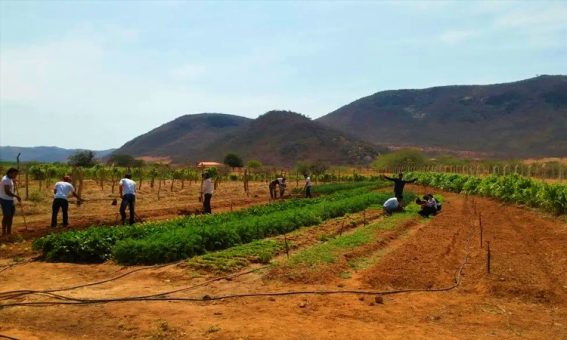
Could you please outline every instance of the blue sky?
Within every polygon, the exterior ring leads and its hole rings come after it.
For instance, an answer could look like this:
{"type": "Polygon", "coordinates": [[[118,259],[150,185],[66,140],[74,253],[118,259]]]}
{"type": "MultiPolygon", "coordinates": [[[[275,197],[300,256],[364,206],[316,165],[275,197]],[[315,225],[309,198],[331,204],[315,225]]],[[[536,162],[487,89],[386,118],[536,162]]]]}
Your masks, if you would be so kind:
{"type": "Polygon", "coordinates": [[[105,149],[120,146],[129,140],[183,114],[218,112],[254,117],[272,109],[292,110],[317,118],[357,99],[382,90],[458,84],[486,84],[520,80],[542,74],[567,74],[567,1],[455,1],[347,1],[218,1],[212,2],[178,1],[17,1],[1,0],[0,5],[0,145],[32,146],[51,145],[69,148],[105,149]]]}

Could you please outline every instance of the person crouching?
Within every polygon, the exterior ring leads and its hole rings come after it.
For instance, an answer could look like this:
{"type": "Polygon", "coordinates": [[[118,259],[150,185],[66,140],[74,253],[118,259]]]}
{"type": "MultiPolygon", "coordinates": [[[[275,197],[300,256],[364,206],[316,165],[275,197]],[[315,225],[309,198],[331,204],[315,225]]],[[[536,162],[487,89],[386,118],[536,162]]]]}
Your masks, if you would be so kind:
{"type": "Polygon", "coordinates": [[[439,210],[440,212],[441,208],[441,204],[439,204],[433,196],[432,194],[428,194],[423,196],[423,200],[417,199],[416,198],[416,203],[421,205],[421,210],[417,213],[419,214],[423,217],[428,217],[431,215],[436,215],[439,210]]]}
{"type": "Polygon", "coordinates": [[[384,214],[387,216],[391,216],[393,212],[400,211],[402,210],[402,201],[398,198],[396,196],[385,201],[383,205],[384,210],[384,214]]]}

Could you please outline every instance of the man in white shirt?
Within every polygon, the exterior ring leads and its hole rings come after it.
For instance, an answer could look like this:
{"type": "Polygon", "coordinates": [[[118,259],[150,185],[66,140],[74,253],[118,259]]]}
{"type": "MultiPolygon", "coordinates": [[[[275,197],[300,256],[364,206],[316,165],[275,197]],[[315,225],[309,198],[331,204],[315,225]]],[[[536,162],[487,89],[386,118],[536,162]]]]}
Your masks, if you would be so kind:
{"type": "Polygon", "coordinates": [[[57,225],[57,216],[60,208],[62,210],[63,220],[63,228],[68,227],[68,206],[69,208],[68,196],[70,193],[77,198],[79,203],[81,202],[81,198],[79,196],[75,191],[74,187],[71,183],[71,176],[64,176],[62,180],[56,183],[54,187],[54,199],[52,205],[52,211],[51,228],[55,228],[57,225]]]}
{"type": "Polygon", "coordinates": [[[305,178],[305,197],[307,198],[311,198],[311,182],[310,178],[306,173],[305,178]]]}
{"type": "Polygon", "coordinates": [[[210,214],[212,213],[211,208],[211,200],[213,192],[213,184],[209,173],[206,171],[203,175],[204,181],[203,179],[202,192],[200,192],[204,195],[203,200],[203,206],[204,214],[210,214]]]}
{"type": "Polygon", "coordinates": [[[19,171],[15,168],[9,168],[5,176],[3,176],[0,185],[0,203],[2,210],[3,215],[2,222],[2,236],[6,236],[11,234],[11,230],[13,219],[15,215],[15,208],[14,197],[21,203],[21,198],[17,195],[15,193],[14,179],[17,177],[19,171]]]}
{"type": "Polygon", "coordinates": [[[393,212],[401,210],[401,203],[397,197],[393,197],[385,201],[384,205],[383,203],[384,212],[386,216],[391,216],[393,212]]]}
{"type": "Polygon", "coordinates": [[[130,208],[129,209],[129,224],[131,225],[135,223],[135,202],[136,186],[136,182],[131,179],[131,174],[127,174],[119,181],[119,191],[121,199],[120,212],[122,220],[122,224],[125,225],[126,215],[126,207],[130,208]]]}
{"type": "Polygon", "coordinates": [[[287,185],[286,178],[284,177],[281,177],[277,178],[277,179],[279,187],[280,197],[281,198],[283,199],[285,191],[287,185]]]}

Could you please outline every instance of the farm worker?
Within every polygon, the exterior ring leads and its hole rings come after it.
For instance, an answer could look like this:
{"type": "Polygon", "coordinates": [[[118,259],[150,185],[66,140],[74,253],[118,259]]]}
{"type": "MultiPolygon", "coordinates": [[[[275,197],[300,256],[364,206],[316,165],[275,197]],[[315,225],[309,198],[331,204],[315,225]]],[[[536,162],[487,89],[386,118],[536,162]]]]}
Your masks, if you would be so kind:
{"type": "Polygon", "coordinates": [[[305,184],[304,189],[305,187],[305,197],[307,198],[311,198],[311,182],[310,177],[306,174],[305,176],[304,174],[305,180],[305,184]]]}
{"type": "Polygon", "coordinates": [[[21,198],[15,194],[15,189],[14,181],[17,176],[19,171],[15,168],[9,168],[5,176],[3,176],[1,181],[0,196],[0,202],[2,210],[3,215],[2,222],[2,236],[6,236],[11,234],[11,230],[14,214],[15,216],[15,208],[14,197],[21,203],[21,198]]]}
{"type": "Polygon", "coordinates": [[[391,216],[393,212],[402,210],[401,200],[398,199],[400,198],[394,197],[385,201],[383,205],[385,215],[390,216],[391,216]]]}
{"type": "Polygon", "coordinates": [[[280,197],[281,198],[283,199],[287,183],[286,182],[286,178],[284,177],[279,177],[281,178],[277,178],[278,183],[279,187],[280,197]]]}
{"type": "Polygon", "coordinates": [[[123,226],[126,220],[126,206],[129,210],[129,224],[131,225],[135,223],[135,208],[136,182],[131,179],[132,178],[131,174],[127,173],[119,182],[119,190],[120,198],[122,199],[120,207],[120,213],[123,226]]]}
{"type": "Polygon", "coordinates": [[[273,199],[277,198],[277,195],[276,186],[279,186],[279,182],[277,178],[269,183],[269,187],[270,195],[271,199],[273,199]]]}
{"type": "Polygon", "coordinates": [[[67,175],[63,177],[62,181],[57,182],[54,187],[54,199],[52,205],[52,209],[51,228],[55,228],[57,224],[57,216],[60,208],[62,209],[63,221],[63,227],[68,227],[68,206],[69,208],[68,196],[70,193],[77,198],[79,205],[82,200],[75,190],[71,183],[71,177],[67,175]]]}
{"type": "Polygon", "coordinates": [[[403,198],[403,190],[406,183],[412,183],[416,181],[418,179],[408,180],[409,181],[403,180],[403,173],[399,173],[398,178],[392,178],[384,175],[383,178],[394,182],[394,193],[397,198],[398,198],[401,202],[403,198]]]}
{"type": "Polygon", "coordinates": [[[421,209],[418,213],[423,217],[429,217],[429,215],[436,215],[439,210],[440,212],[441,208],[441,204],[439,204],[433,196],[432,194],[428,194],[423,196],[423,200],[417,199],[416,198],[416,203],[421,205],[421,209]]]}
{"type": "Polygon", "coordinates": [[[210,214],[212,213],[211,208],[211,200],[213,192],[213,184],[209,173],[206,171],[203,175],[204,180],[203,183],[203,189],[202,194],[204,194],[203,205],[203,209],[205,214],[210,214]]]}

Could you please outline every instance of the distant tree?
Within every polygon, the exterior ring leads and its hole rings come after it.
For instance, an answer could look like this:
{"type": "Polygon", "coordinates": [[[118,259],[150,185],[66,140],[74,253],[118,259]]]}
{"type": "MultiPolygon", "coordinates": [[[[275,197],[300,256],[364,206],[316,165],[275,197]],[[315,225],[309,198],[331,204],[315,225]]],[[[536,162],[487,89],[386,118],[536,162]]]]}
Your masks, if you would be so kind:
{"type": "Polygon", "coordinates": [[[212,177],[210,178],[214,178],[218,177],[219,173],[218,169],[215,167],[211,167],[206,170],[203,172],[207,172],[212,177]]]}
{"type": "Polygon", "coordinates": [[[295,166],[296,171],[302,174],[303,175],[309,175],[311,171],[311,168],[312,164],[308,162],[304,161],[298,161],[295,166]]]}
{"type": "Polygon", "coordinates": [[[406,149],[402,149],[397,151],[381,155],[372,163],[372,167],[380,169],[389,168],[389,169],[405,167],[417,167],[424,166],[427,162],[425,155],[421,152],[417,150],[406,149]]]}
{"type": "Polygon", "coordinates": [[[89,150],[81,150],[83,151],[78,151],[76,152],[72,155],[68,157],[68,164],[72,166],[89,167],[96,165],[95,154],[93,151],[89,150]]]}
{"type": "Polygon", "coordinates": [[[300,161],[296,163],[295,167],[296,171],[302,174],[303,175],[311,175],[318,176],[324,174],[329,168],[329,166],[325,163],[321,161],[317,161],[313,163],[304,161],[300,161]]]}
{"type": "Polygon", "coordinates": [[[264,165],[258,160],[250,160],[249,162],[248,160],[247,166],[248,168],[255,169],[261,168],[264,165]]]}
{"type": "Polygon", "coordinates": [[[325,163],[321,161],[317,161],[311,165],[310,170],[311,168],[311,173],[316,176],[319,176],[325,173],[329,168],[329,166],[325,163]]]}
{"type": "Polygon", "coordinates": [[[109,158],[108,162],[106,163],[110,164],[114,164],[115,166],[128,167],[139,167],[143,166],[145,162],[142,160],[135,159],[133,156],[125,154],[112,154],[109,158]]]}
{"type": "Polygon", "coordinates": [[[228,166],[233,168],[236,167],[243,167],[243,163],[244,165],[242,158],[238,155],[234,153],[229,153],[225,156],[224,160],[224,164],[228,166]]]}

